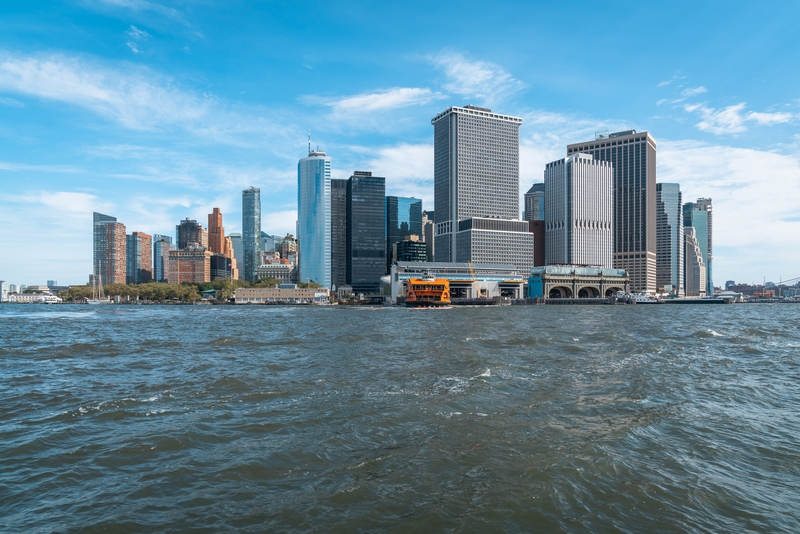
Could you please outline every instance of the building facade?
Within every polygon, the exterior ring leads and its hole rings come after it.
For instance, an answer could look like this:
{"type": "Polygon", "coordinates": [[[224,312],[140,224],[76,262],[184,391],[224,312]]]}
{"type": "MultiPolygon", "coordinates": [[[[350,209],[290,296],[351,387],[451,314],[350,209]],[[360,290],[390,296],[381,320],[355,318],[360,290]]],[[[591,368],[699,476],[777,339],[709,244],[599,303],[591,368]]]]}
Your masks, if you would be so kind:
{"type": "Polygon", "coordinates": [[[657,291],[681,296],[685,295],[684,284],[684,247],[683,206],[680,185],[676,183],[658,183],[656,187],[657,219],[657,291]]]}
{"type": "Polygon", "coordinates": [[[210,251],[216,254],[225,254],[225,234],[223,224],[223,217],[219,208],[213,208],[212,213],[208,215],[208,247],[210,251]]]}
{"type": "Polygon", "coordinates": [[[195,244],[207,249],[208,247],[208,233],[206,229],[195,220],[191,220],[187,217],[176,226],[176,241],[178,250],[186,248],[191,244],[195,244]]]}
{"type": "Polygon", "coordinates": [[[187,248],[169,251],[169,262],[168,283],[178,285],[184,282],[201,283],[211,281],[211,258],[214,254],[203,247],[195,244],[190,244],[187,248]]]}
{"type": "Polygon", "coordinates": [[[155,234],[153,237],[153,278],[156,282],[168,282],[169,258],[169,251],[173,249],[172,240],[171,236],[155,234]]]}
{"type": "Polygon", "coordinates": [[[712,273],[713,254],[712,223],[712,200],[709,198],[700,198],[695,202],[690,202],[683,205],[683,222],[685,227],[691,227],[695,228],[696,234],[696,239],[702,253],[703,261],[706,273],[706,283],[705,285],[707,294],[713,294],[714,288],[712,273]]]}
{"type": "Polygon", "coordinates": [[[556,264],[593,266],[611,269],[614,246],[613,217],[613,168],[609,162],[595,159],[590,154],[576,153],[570,156],[547,164],[544,174],[545,197],[545,263],[549,265],[556,264]]]}
{"type": "Polygon", "coordinates": [[[524,196],[524,205],[523,220],[530,221],[538,220],[543,221],[545,214],[545,183],[534,183],[532,186],[524,196]]]}
{"type": "Polygon", "coordinates": [[[456,262],[474,262],[488,264],[496,263],[500,264],[513,265],[524,271],[530,270],[534,265],[534,235],[528,231],[529,225],[528,221],[475,217],[459,221],[456,243],[456,262]]]}
{"type": "Polygon", "coordinates": [[[252,281],[256,279],[256,271],[260,262],[261,209],[260,194],[260,188],[251,187],[242,191],[242,264],[240,267],[243,272],[243,280],[252,281]]]}
{"type": "Polygon", "coordinates": [[[384,206],[386,227],[385,231],[387,251],[387,265],[385,273],[389,273],[392,259],[392,252],[394,244],[407,239],[413,234],[422,239],[422,203],[421,199],[410,197],[386,196],[384,206]]]}
{"type": "Polygon", "coordinates": [[[427,211],[423,211],[422,218],[422,238],[426,245],[427,262],[431,262],[434,261],[435,222],[434,217],[435,212],[429,210],[427,211]]]}
{"type": "Polygon", "coordinates": [[[93,216],[93,274],[95,278],[99,277],[103,285],[121,283],[126,283],[127,266],[126,255],[127,242],[126,237],[126,228],[113,217],[95,212],[93,216]]]}
{"type": "Polygon", "coordinates": [[[346,267],[347,212],[346,208],[347,190],[347,180],[341,179],[331,179],[331,281],[332,287],[339,288],[346,285],[347,274],[346,267]]]}
{"type": "Polygon", "coordinates": [[[436,215],[435,258],[437,262],[456,262],[457,236],[459,229],[459,222],[473,217],[494,218],[515,220],[519,213],[519,129],[522,122],[521,118],[497,114],[488,109],[469,105],[465,107],[453,106],[435,116],[431,121],[434,128],[434,207],[436,215]]]}
{"type": "Polygon", "coordinates": [[[425,243],[417,240],[402,240],[393,244],[392,255],[393,262],[427,262],[427,252],[425,243]]]}
{"type": "Polygon", "coordinates": [[[385,274],[386,258],[384,207],[385,189],[385,178],[372,176],[371,172],[356,170],[347,182],[346,211],[347,234],[346,239],[346,280],[355,293],[374,293],[380,291],[380,278],[385,274]]]}
{"type": "Polygon", "coordinates": [[[635,129],[606,135],[598,135],[596,140],[568,145],[567,156],[577,153],[591,154],[595,160],[611,162],[614,173],[614,242],[613,267],[626,270],[630,278],[631,291],[656,293],[656,265],[657,245],[656,222],[656,142],[647,132],[637,133],[635,129]]]}
{"type": "Polygon", "coordinates": [[[615,296],[618,292],[629,293],[629,278],[624,270],[610,268],[551,265],[533,268],[528,281],[527,298],[542,298],[546,299],[565,298],[604,298],[615,296]]]}
{"type": "Polygon", "coordinates": [[[695,227],[688,226],[684,228],[685,250],[685,296],[704,296],[708,293],[706,284],[707,275],[701,247],[697,239],[697,231],[695,227]]]}
{"type": "Polygon", "coordinates": [[[138,284],[150,282],[153,278],[152,263],[152,236],[141,232],[134,232],[126,237],[126,283],[131,284],[138,284]]]}
{"type": "Polygon", "coordinates": [[[328,288],[331,286],[331,160],[323,151],[309,150],[308,156],[299,160],[298,165],[298,214],[297,227],[300,259],[299,270],[300,280],[304,282],[309,280],[328,288]]]}

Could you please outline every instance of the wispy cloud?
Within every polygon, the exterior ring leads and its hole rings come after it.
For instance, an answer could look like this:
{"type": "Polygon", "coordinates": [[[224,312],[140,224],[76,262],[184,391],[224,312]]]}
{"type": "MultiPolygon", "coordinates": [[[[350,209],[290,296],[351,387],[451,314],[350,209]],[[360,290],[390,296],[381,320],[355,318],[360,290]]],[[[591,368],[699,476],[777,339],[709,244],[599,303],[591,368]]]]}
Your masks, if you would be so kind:
{"type": "Polygon", "coordinates": [[[698,113],[702,120],[696,125],[699,130],[719,135],[734,134],[743,132],[747,130],[747,122],[754,122],[760,125],[773,125],[792,121],[794,117],[791,113],[781,112],[773,113],[755,112],[743,113],[747,103],[744,102],[719,109],[709,107],[703,104],[684,105],[684,110],[688,113],[698,113]]]}
{"type": "Polygon", "coordinates": [[[131,50],[134,54],[139,54],[140,52],[138,48],[136,43],[130,42],[126,42],[127,45],[131,50]]]}
{"type": "Polygon", "coordinates": [[[681,93],[682,96],[687,97],[695,96],[701,94],[708,92],[706,88],[702,86],[694,88],[688,88],[684,89],[681,93]]]}
{"type": "Polygon", "coordinates": [[[99,0],[97,3],[102,5],[126,9],[137,12],[152,12],[168,18],[187,26],[190,25],[184,14],[179,10],[153,2],[145,0],[99,0]]]}
{"type": "Polygon", "coordinates": [[[422,105],[447,97],[439,92],[434,92],[427,88],[393,88],[387,90],[337,98],[316,97],[314,96],[304,97],[305,102],[316,103],[329,106],[339,113],[355,114],[387,110],[422,105]]]}
{"type": "Polygon", "coordinates": [[[487,61],[471,60],[459,53],[445,51],[428,58],[445,73],[447,80],[443,85],[444,90],[464,96],[477,98],[488,105],[501,101],[512,94],[524,88],[525,84],[498,65],[487,61]]]}
{"type": "Polygon", "coordinates": [[[129,29],[125,33],[134,39],[139,40],[146,40],[151,36],[145,31],[141,30],[137,28],[132,24],[129,29]]]}
{"type": "Polygon", "coordinates": [[[15,107],[20,108],[25,107],[23,103],[17,100],[10,98],[4,97],[0,97],[0,105],[1,105],[9,107],[15,107]]]}
{"type": "Polygon", "coordinates": [[[680,71],[677,71],[670,80],[668,80],[662,81],[657,84],[657,87],[662,87],[670,85],[676,81],[684,79],[688,76],[683,75],[680,71]]]}

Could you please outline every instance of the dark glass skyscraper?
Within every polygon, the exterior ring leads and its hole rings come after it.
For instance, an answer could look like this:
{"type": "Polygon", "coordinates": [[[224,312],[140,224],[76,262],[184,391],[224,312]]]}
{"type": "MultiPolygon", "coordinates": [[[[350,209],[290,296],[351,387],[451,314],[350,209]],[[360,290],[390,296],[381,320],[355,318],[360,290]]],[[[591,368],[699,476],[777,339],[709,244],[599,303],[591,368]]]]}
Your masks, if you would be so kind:
{"type": "Polygon", "coordinates": [[[612,162],[614,172],[614,243],[613,268],[626,269],[630,278],[631,291],[656,293],[656,259],[657,243],[656,220],[656,142],[647,132],[637,133],[635,129],[606,135],[598,135],[596,140],[568,145],[567,156],[579,153],[591,154],[596,160],[612,162]]]}
{"type": "Polygon", "coordinates": [[[405,239],[412,234],[422,238],[422,200],[411,197],[386,196],[385,201],[385,214],[387,249],[387,266],[386,273],[390,272],[392,256],[393,245],[405,239]]]}
{"type": "Polygon", "coordinates": [[[243,261],[243,279],[252,281],[256,279],[257,273],[257,269],[260,263],[261,212],[260,189],[253,187],[242,191],[242,237],[243,261]]]}
{"type": "Polygon", "coordinates": [[[346,285],[347,281],[347,186],[348,180],[338,179],[331,179],[331,284],[337,288],[346,285]]]}
{"type": "Polygon", "coordinates": [[[385,188],[385,177],[372,177],[371,172],[357,171],[348,179],[346,194],[346,222],[347,226],[346,247],[346,263],[347,281],[355,293],[373,293],[380,291],[380,279],[384,274],[386,262],[384,206],[385,188]]]}
{"type": "Polygon", "coordinates": [[[658,291],[670,292],[678,296],[684,296],[684,238],[682,205],[682,196],[679,184],[675,183],[657,183],[657,285],[658,291]]]}
{"type": "Polygon", "coordinates": [[[172,237],[170,236],[155,234],[153,237],[153,266],[154,280],[157,282],[167,282],[169,253],[172,248],[172,237]]]}

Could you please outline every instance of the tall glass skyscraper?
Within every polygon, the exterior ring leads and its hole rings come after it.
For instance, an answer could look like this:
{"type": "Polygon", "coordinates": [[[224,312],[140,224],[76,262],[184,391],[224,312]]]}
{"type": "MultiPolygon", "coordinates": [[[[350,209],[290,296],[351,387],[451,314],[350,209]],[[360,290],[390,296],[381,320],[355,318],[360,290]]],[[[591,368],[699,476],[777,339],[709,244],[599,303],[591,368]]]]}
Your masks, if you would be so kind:
{"type": "Polygon", "coordinates": [[[710,295],[714,293],[714,289],[712,273],[712,262],[713,258],[712,243],[712,200],[709,198],[698,198],[696,203],[689,202],[683,205],[683,222],[685,227],[693,227],[696,231],[696,239],[700,249],[705,267],[706,283],[706,292],[710,295]]]}
{"type": "Polygon", "coordinates": [[[331,282],[337,289],[345,285],[347,280],[346,263],[346,239],[347,233],[346,212],[347,184],[348,180],[338,179],[331,179],[331,282]]]}
{"type": "Polygon", "coordinates": [[[393,245],[401,241],[411,234],[416,235],[422,239],[422,200],[411,197],[385,196],[385,229],[387,257],[387,273],[390,271],[393,245]]]}
{"type": "Polygon", "coordinates": [[[523,220],[530,221],[543,221],[545,213],[545,203],[544,199],[545,185],[544,183],[535,183],[532,186],[524,196],[524,207],[523,220]]]}
{"type": "Polygon", "coordinates": [[[656,187],[657,223],[657,290],[667,292],[679,296],[683,296],[685,292],[684,281],[684,238],[682,204],[682,196],[679,183],[658,183],[656,187]]]}
{"type": "Polygon", "coordinates": [[[373,177],[370,171],[355,171],[347,183],[346,211],[347,215],[347,255],[346,259],[347,281],[355,293],[374,293],[380,291],[380,279],[385,273],[386,260],[384,208],[385,188],[385,177],[373,177]]]}
{"type": "Polygon", "coordinates": [[[242,191],[242,231],[243,275],[244,280],[252,281],[256,279],[257,275],[257,270],[260,264],[261,215],[260,188],[251,187],[242,191]]]}
{"type": "Polygon", "coordinates": [[[331,287],[331,160],[324,152],[310,149],[308,157],[298,160],[298,214],[297,229],[299,244],[299,282],[313,281],[324,287],[331,287]]]}

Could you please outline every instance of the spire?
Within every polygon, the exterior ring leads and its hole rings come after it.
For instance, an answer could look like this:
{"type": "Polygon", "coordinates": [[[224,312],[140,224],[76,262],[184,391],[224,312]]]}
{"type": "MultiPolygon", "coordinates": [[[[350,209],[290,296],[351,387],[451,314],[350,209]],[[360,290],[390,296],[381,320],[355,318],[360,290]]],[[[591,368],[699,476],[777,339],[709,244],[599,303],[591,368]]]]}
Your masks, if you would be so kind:
{"type": "Polygon", "coordinates": [[[310,128],[308,131],[308,150],[309,156],[311,153],[311,143],[310,128]]]}

